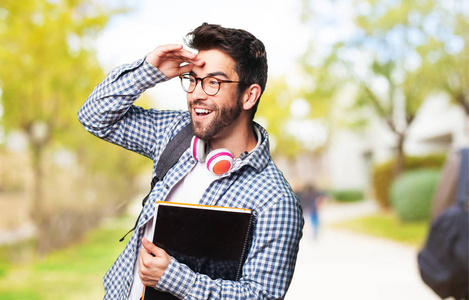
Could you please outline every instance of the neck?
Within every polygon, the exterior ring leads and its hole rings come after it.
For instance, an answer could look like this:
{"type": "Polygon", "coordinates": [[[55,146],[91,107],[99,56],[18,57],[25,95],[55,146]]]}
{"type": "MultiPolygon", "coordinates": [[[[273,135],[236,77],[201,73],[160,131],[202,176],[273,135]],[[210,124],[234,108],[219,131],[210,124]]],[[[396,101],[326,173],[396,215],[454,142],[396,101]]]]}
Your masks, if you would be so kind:
{"type": "Polygon", "coordinates": [[[232,129],[228,132],[221,137],[216,136],[209,140],[209,144],[212,149],[225,148],[231,151],[234,157],[238,157],[244,152],[248,152],[255,148],[257,144],[256,134],[254,132],[253,124],[251,123],[250,125],[243,128],[236,128],[232,129]]]}

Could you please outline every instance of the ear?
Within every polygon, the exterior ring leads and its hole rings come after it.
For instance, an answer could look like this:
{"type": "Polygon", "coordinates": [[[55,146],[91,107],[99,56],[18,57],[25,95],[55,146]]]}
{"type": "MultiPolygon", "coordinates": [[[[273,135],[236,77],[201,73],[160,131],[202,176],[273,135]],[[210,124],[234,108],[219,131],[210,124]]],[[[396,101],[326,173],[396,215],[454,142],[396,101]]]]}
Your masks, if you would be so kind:
{"type": "Polygon", "coordinates": [[[261,89],[260,85],[256,84],[253,84],[250,86],[244,91],[242,99],[243,99],[243,106],[244,110],[249,110],[255,105],[259,98],[261,94],[261,89]]]}

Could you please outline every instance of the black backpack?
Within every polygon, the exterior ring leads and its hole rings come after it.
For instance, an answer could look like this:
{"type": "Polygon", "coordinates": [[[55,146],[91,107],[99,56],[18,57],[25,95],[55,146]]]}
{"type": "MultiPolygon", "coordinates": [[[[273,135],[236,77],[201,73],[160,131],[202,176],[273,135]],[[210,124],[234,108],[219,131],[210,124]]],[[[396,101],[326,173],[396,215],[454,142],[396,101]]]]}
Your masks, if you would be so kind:
{"type": "Polygon", "coordinates": [[[467,208],[468,196],[468,190],[469,148],[461,149],[461,160],[457,190],[456,203],[447,209],[432,222],[425,246],[418,254],[418,264],[421,277],[424,282],[437,294],[443,299],[453,296],[456,300],[469,298],[469,279],[468,275],[469,267],[469,212],[467,208]]]}
{"type": "Polygon", "coordinates": [[[119,241],[122,242],[128,234],[132,232],[136,228],[137,224],[147,200],[150,194],[157,182],[163,179],[166,174],[175,164],[179,159],[182,154],[189,148],[193,135],[194,135],[191,123],[189,123],[172,138],[167,145],[160,157],[155,170],[155,175],[152,179],[150,192],[146,195],[142,201],[142,210],[139,215],[133,228],[124,235],[119,241]]]}

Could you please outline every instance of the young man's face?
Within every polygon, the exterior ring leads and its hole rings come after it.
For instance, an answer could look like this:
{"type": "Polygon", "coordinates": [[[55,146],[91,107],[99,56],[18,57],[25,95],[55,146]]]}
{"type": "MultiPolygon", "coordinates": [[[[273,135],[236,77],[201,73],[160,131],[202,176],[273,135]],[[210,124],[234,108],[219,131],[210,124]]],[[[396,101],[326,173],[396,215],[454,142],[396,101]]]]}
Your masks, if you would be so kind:
{"type": "MultiPolygon", "coordinates": [[[[237,98],[237,83],[221,83],[220,88],[217,94],[212,96],[206,94],[202,88],[202,84],[199,80],[195,89],[192,93],[187,93],[187,99],[193,125],[195,135],[206,141],[219,134],[227,127],[236,122],[242,110],[242,105],[237,98]]],[[[235,69],[235,62],[230,56],[218,50],[201,50],[197,56],[206,62],[202,67],[194,67],[190,73],[197,78],[202,78],[210,76],[223,80],[238,81],[239,79],[235,69]]]]}

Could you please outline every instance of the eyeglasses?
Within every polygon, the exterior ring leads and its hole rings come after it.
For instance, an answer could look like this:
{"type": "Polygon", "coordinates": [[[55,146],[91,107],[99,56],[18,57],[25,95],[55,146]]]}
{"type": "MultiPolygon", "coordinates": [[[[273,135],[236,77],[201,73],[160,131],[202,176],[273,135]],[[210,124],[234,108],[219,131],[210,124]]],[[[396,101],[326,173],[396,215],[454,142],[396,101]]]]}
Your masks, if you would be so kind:
{"type": "Polygon", "coordinates": [[[192,93],[195,89],[199,81],[201,81],[202,89],[206,94],[211,96],[215,95],[219,92],[221,83],[239,83],[244,84],[241,82],[237,81],[223,80],[210,76],[202,78],[198,78],[192,75],[184,74],[179,76],[181,80],[181,84],[183,89],[188,93],[192,93]]]}

